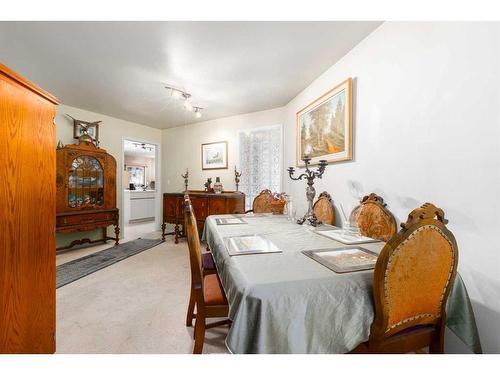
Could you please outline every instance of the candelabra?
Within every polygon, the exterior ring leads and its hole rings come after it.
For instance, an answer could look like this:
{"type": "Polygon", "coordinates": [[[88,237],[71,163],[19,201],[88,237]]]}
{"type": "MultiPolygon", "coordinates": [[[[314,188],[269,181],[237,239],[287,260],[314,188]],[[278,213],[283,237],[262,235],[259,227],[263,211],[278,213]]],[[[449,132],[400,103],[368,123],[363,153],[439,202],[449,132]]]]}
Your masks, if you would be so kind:
{"type": "Polygon", "coordinates": [[[287,168],[289,175],[291,179],[296,181],[304,178],[307,179],[306,197],[308,202],[308,211],[302,218],[297,220],[297,224],[302,224],[307,220],[311,226],[317,226],[321,224],[314,213],[313,208],[313,203],[316,192],[314,186],[314,178],[321,178],[324,172],[327,165],[327,160],[319,160],[319,166],[316,171],[309,170],[309,166],[311,159],[309,155],[304,155],[302,159],[305,164],[305,172],[297,177],[292,177],[296,170],[292,167],[287,168]]]}
{"type": "Polygon", "coordinates": [[[181,174],[181,177],[185,178],[184,179],[185,191],[189,190],[188,189],[188,181],[189,173],[187,168],[185,174],[181,174]]]}
{"type": "Polygon", "coordinates": [[[242,173],[237,171],[236,166],[235,167],[234,171],[235,177],[236,191],[239,191],[239,184],[240,180],[239,178],[241,177],[242,173]]]}

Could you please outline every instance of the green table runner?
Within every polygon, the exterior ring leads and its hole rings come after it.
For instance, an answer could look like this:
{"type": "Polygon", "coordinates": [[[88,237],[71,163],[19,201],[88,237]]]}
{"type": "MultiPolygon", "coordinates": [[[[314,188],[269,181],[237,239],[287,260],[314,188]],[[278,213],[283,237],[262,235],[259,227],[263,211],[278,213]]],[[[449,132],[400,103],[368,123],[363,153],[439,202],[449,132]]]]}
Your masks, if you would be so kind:
{"type": "MultiPolygon", "coordinates": [[[[234,353],[345,353],[353,349],[360,343],[368,340],[370,329],[374,316],[372,296],[372,285],[373,271],[338,274],[302,254],[302,250],[345,247],[345,245],[312,232],[310,227],[293,224],[282,215],[257,217],[245,216],[247,224],[217,226],[214,218],[231,216],[219,215],[207,217],[203,236],[213,253],[216,266],[230,306],[230,317],[233,321],[226,340],[229,350],[234,353]],[[278,253],[229,256],[223,240],[228,237],[249,234],[263,234],[284,252],[278,253]]],[[[447,305],[447,326],[476,353],[481,352],[480,342],[472,308],[462,280],[458,274],[447,305]]],[[[383,248],[383,243],[372,243],[360,245],[377,253],[383,248]]]]}

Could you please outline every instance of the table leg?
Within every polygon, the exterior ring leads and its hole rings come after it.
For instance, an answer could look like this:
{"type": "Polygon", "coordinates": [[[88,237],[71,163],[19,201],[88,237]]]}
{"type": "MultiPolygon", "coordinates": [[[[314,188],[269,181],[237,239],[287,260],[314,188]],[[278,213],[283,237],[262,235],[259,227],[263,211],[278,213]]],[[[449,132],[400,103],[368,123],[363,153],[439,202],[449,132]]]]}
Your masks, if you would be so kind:
{"type": "Polygon", "coordinates": [[[174,230],[175,232],[175,239],[174,243],[177,244],[179,243],[178,238],[180,237],[180,233],[179,226],[176,222],[174,230]]]}
{"type": "Polygon", "coordinates": [[[166,236],[165,232],[166,228],[166,224],[164,221],[161,226],[162,232],[162,241],[165,241],[165,236],[166,236]]]}
{"type": "Polygon", "coordinates": [[[118,223],[116,223],[114,227],[116,228],[114,228],[115,238],[115,245],[118,245],[119,243],[119,239],[120,229],[118,223]]]}
{"type": "Polygon", "coordinates": [[[107,227],[103,227],[102,229],[101,227],[102,233],[102,235],[103,243],[107,243],[107,227]]]}

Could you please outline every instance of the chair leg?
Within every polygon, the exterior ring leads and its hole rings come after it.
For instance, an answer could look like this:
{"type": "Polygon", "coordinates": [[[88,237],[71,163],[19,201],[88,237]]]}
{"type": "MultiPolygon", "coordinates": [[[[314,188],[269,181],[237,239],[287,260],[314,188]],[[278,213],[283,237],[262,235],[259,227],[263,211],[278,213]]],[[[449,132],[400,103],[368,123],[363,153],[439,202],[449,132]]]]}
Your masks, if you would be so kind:
{"type": "Polygon", "coordinates": [[[429,346],[429,353],[432,354],[443,354],[444,352],[444,333],[445,329],[442,325],[438,332],[436,332],[429,346]]]}
{"type": "Polygon", "coordinates": [[[443,354],[444,352],[444,343],[440,340],[433,340],[430,345],[429,348],[429,354],[443,354]]]}
{"type": "Polygon", "coordinates": [[[230,328],[231,322],[229,319],[224,319],[226,320],[218,321],[213,323],[207,324],[205,325],[206,329],[208,329],[217,327],[225,325],[228,325],[230,328]]]}
{"type": "Polygon", "coordinates": [[[197,314],[197,318],[195,324],[195,338],[194,343],[193,354],[200,354],[202,353],[205,335],[205,316],[203,315],[198,311],[197,314]]]}
{"type": "Polygon", "coordinates": [[[192,288],[191,287],[190,296],[188,307],[186,321],[186,325],[187,327],[191,327],[194,316],[194,311],[196,302],[195,299],[194,293],[192,288]]]}

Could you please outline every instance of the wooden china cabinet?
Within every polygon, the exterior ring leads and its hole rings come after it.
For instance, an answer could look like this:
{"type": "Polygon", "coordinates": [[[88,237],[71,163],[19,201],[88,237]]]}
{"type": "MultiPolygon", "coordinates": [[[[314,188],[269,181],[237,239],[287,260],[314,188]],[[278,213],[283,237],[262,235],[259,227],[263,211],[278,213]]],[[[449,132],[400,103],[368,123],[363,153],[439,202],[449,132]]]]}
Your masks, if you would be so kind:
{"type": "Polygon", "coordinates": [[[101,229],[102,238],[94,240],[87,238],[72,241],[70,245],[58,248],[57,250],[67,249],[85,243],[105,242],[114,239],[116,246],[119,242],[119,211],[116,205],[116,160],[103,149],[99,148],[89,139],[82,135],[78,144],[67,145],[57,150],[57,161],[56,184],[57,193],[56,212],[56,233],[63,233],[80,232],[101,229]],[[107,228],[110,224],[114,226],[115,238],[107,236],[107,228]]]}

